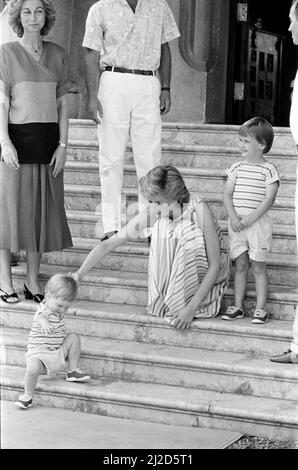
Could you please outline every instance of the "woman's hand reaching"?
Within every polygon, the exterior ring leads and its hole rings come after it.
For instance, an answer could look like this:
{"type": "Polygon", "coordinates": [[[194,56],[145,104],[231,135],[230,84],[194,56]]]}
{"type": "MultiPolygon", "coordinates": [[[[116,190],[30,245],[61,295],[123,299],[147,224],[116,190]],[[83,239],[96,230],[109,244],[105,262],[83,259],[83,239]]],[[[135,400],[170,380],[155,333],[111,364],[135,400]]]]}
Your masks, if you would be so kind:
{"type": "Polygon", "coordinates": [[[68,273],[77,283],[79,279],[78,271],[74,272],[70,272],[68,273]]]}
{"type": "Polygon", "coordinates": [[[184,329],[188,328],[193,320],[194,316],[194,314],[193,310],[189,309],[189,307],[185,307],[178,313],[170,317],[168,317],[169,319],[169,324],[174,327],[178,329],[184,329]]]}
{"type": "Polygon", "coordinates": [[[54,166],[53,172],[52,173],[54,177],[58,176],[59,174],[64,168],[66,160],[66,148],[59,145],[58,146],[54,153],[50,163],[50,166],[54,166]]]}
{"type": "Polygon", "coordinates": [[[1,160],[8,166],[13,169],[18,169],[20,166],[20,162],[19,164],[17,152],[12,142],[5,142],[1,147],[1,160]]]}

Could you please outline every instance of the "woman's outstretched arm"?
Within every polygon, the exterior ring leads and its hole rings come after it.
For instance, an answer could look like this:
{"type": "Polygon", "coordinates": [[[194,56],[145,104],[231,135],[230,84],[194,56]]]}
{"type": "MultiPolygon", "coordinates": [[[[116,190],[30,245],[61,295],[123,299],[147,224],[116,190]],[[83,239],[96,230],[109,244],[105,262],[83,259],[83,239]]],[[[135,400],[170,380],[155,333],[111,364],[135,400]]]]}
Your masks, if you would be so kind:
{"type": "Polygon", "coordinates": [[[88,255],[81,266],[73,275],[76,280],[80,281],[92,268],[96,266],[105,255],[123,244],[130,238],[136,238],[143,230],[151,225],[155,221],[156,215],[156,209],[150,205],[149,207],[137,215],[124,227],[116,234],[107,240],[99,243],[88,255]]]}

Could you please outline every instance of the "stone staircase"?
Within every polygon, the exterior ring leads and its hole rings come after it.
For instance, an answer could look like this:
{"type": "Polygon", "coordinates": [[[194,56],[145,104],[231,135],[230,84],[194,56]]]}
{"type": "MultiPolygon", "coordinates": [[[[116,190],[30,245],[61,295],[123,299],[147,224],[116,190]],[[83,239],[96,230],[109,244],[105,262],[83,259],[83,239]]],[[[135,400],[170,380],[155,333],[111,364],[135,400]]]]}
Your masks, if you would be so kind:
{"type": "MultiPolygon", "coordinates": [[[[268,158],[279,167],[282,183],[272,214],[275,223],[273,241],[268,268],[270,286],[268,300],[271,321],[264,325],[251,325],[250,316],[255,305],[254,283],[249,284],[245,301],[246,318],[235,322],[223,322],[220,317],[212,320],[195,320],[189,330],[177,331],[169,326],[161,319],[146,315],[147,289],[148,244],[142,239],[132,240],[109,255],[85,277],[80,287],[78,300],[67,316],[68,329],[78,332],[82,339],[82,355],[81,366],[92,374],[93,380],[87,384],[66,383],[62,378],[40,380],[35,399],[37,404],[83,411],[121,418],[127,418],[167,424],[218,428],[277,439],[298,440],[298,366],[274,364],[268,360],[270,355],[287,350],[290,341],[295,307],[298,300],[297,266],[294,211],[294,201],[296,150],[288,129],[275,128],[275,144],[268,158]]],[[[73,271],[97,243],[96,237],[101,233],[100,185],[98,171],[98,149],[96,129],[90,121],[71,121],[69,141],[69,155],[65,173],[65,202],[75,248],[59,252],[44,254],[41,269],[41,278],[44,283],[52,273],[73,271]]],[[[222,194],[225,178],[224,169],[240,158],[237,152],[238,126],[203,125],[166,123],[163,130],[163,162],[172,163],[180,169],[191,191],[198,192],[209,202],[226,235],[227,223],[222,201],[222,194]]],[[[29,301],[23,301],[14,306],[1,305],[1,364],[2,399],[14,400],[22,389],[26,343],[36,305],[29,301]]],[[[136,178],[130,147],[125,155],[124,206],[137,201],[136,178]]],[[[25,264],[21,262],[13,271],[15,285],[20,292],[25,278],[25,264]]],[[[223,303],[223,309],[233,301],[232,281],[223,303]]]]}

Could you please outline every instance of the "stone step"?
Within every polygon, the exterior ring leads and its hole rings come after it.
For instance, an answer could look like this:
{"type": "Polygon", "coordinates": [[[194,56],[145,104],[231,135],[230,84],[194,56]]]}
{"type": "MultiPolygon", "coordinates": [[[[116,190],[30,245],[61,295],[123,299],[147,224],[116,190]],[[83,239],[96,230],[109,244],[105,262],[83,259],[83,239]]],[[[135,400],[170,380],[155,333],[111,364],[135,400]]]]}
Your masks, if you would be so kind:
{"type": "MultiPolygon", "coordinates": [[[[214,193],[218,192],[223,193],[227,177],[224,170],[199,168],[179,168],[178,169],[181,173],[186,183],[186,185],[191,192],[202,192],[206,193],[210,192],[214,193]]],[[[100,182],[98,164],[93,162],[70,161],[66,163],[66,170],[64,174],[64,183],[69,184],[86,185],[91,186],[93,185],[100,186],[100,182]]],[[[279,197],[294,197],[296,184],[296,178],[295,174],[284,174],[280,173],[281,183],[279,191],[279,197]]],[[[124,165],[124,187],[129,188],[137,188],[137,179],[135,165],[124,165]]]]}
{"type": "MultiPolygon", "coordinates": [[[[145,273],[148,271],[148,261],[149,247],[144,243],[127,243],[127,244],[110,253],[102,260],[101,265],[102,269],[106,269],[118,271],[140,272],[145,273]]],[[[53,264],[67,266],[71,268],[79,267],[83,262],[87,255],[99,242],[95,239],[91,239],[73,238],[74,248],[69,249],[58,252],[43,253],[42,263],[53,264]]],[[[25,256],[23,252],[21,259],[25,259],[25,256]]]]}
{"type": "MultiPolygon", "coordinates": [[[[41,378],[37,386],[34,401],[35,405],[51,406],[109,416],[140,420],[144,421],[196,427],[208,427],[233,430],[246,434],[266,437],[270,439],[285,439],[295,441],[298,437],[297,401],[240,395],[175,386],[131,381],[126,381],[107,378],[96,378],[85,384],[66,382],[62,376],[56,379],[41,378]]],[[[24,369],[16,366],[3,366],[1,377],[2,400],[16,400],[19,394],[23,389],[23,381],[24,369]]]]}
{"type": "MultiPolygon", "coordinates": [[[[225,147],[234,147],[238,148],[239,142],[239,130],[240,126],[234,125],[185,123],[164,123],[163,128],[163,142],[172,143],[207,145],[217,145],[225,147]]],[[[274,127],[274,140],[272,148],[273,152],[280,149],[297,150],[289,128],[281,127],[274,127]]]]}
{"type": "MultiPolygon", "coordinates": [[[[280,353],[287,350],[292,339],[293,321],[272,320],[264,325],[251,324],[251,319],[247,316],[241,320],[233,322],[224,321],[219,317],[211,319],[194,320],[188,330],[178,330],[168,325],[163,318],[147,315],[145,307],[139,306],[82,300],[77,300],[69,310],[66,316],[68,331],[74,331],[81,335],[93,336],[103,338],[110,338],[118,340],[133,341],[158,345],[170,345],[183,347],[207,349],[214,351],[229,351],[247,354],[256,354],[262,356],[268,356],[280,353]]],[[[35,302],[22,300],[17,304],[1,304],[0,312],[1,318],[1,325],[5,327],[30,329],[32,324],[32,318],[38,307],[35,302]]]]}
{"type": "MultiPolygon", "coordinates": [[[[148,264],[149,246],[142,243],[129,243],[120,247],[115,251],[104,257],[100,264],[100,268],[118,271],[123,271],[148,273],[148,264]]],[[[277,284],[296,287],[298,286],[298,255],[278,254],[270,253],[268,259],[267,266],[268,280],[270,284],[277,284]]],[[[46,253],[43,256],[43,263],[62,265],[72,267],[79,267],[83,262],[87,255],[99,242],[95,239],[73,239],[74,247],[63,251],[46,253]]],[[[249,269],[248,278],[248,282],[254,282],[253,272],[249,269]]],[[[234,278],[234,263],[232,266],[232,278],[234,278]]]]}
{"type": "MultiPolygon", "coordinates": [[[[96,239],[100,238],[103,234],[102,218],[101,213],[101,208],[99,208],[99,212],[79,211],[67,211],[67,216],[72,236],[78,238],[87,238],[96,239]]],[[[274,224],[273,229],[273,236],[270,251],[273,253],[284,253],[292,255],[296,255],[297,250],[296,233],[295,226],[283,225],[274,224]]],[[[223,232],[224,237],[227,239],[227,220],[218,220],[219,224],[223,232]]],[[[144,241],[147,245],[147,241],[145,238],[144,241]]]]}
{"type": "MultiPolygon", "coordinates": [[[[148,298],[148,281],[146,273],[138,273],[95,269],[86,275],[80,285],[78,298],[84,300],[89,300],[112,303],[146,306],[148,298]]],[[[267,304],[268,311],[275,319],[290,320],[294,320],[295,310],[295,306],[298,302],[298,288],[275,285],[269,285],[269,290],[267,304]]],[[[42,264],[40,271],[40,278],[41,282],[45,282],[52,274],[59,272],[69,272],[69,267],[56,265],[42,264]]],[[[15,289],[21,292],[26,274],[25,263],[19,263],[19,265],[12,268],[15,289]]],[[[244,305],[247,313],[251,314],[255,308],[256,296],[254,286],[248,285],[244,305]]],[[[223,301],[222,306],[223,312],[233,301],[233,291],[232,286],[228,289],[223,301]]]]}
{"type": "MultiPolygon", "coordinates": [[[[162,149],[162,164],[171,164],[178,167],[192,168],[223,169],[230,167],[233,163],[242,159],[238,147],[233,147],[210,145],[182,144],[176,143],[168,144],[163,142],[162,149]]],[[[80,140],[70,140],[67,152],[68,161],[78,161],[83,162],[98,163],[98,142],[95,140],[84,141],[80,140]]],[[[285,172],[294,173],[297,165],[297,151],[294,146],[294,149],[287,149],[282,148],[270,151],[266,158],[278,167],[281,174],[285,172]]],[[[131,147],[128,143],[125,155],[124,162],[127,164],[133,164],[133,157],[131,147]]]]}
{"type": "MultiPolygon", "coordinates": [[[[85,186],[65,184],[65,208],[71,210],[94,211],[101,212],[101,192],[99,187],[93,186],[85,186]]],[[[294,198],[285,198],[277,197],[276,201],[270,212],[274,223],[295,226],[295,221],[294,198]]],[[[137,197],[138,193],[137,189],[131,188],[123,188],[122,195],[123,219],[129,220],[129,218],[137,209],[137,197]]],[[[206,193],[199,193],[209,204],[216,218],[223,221],[227,218],[225,210],[223,206],[223,199],[221,194],[206,193]]]]}
{"type": "MultiPolygon", "coordinates": [[[[164,143],[194,144],[201,145],[218,145],[226,147],[238,147],[239,139],[239,125],[211,124],[190,123],[168,122],[164,121],[162,125],[162,138],[164,143]]],[[[80,120],[70,119],[69,139],[79,139],[84,141],[89,140],[98,140],[97,126],[91,120],[80,120]]],[[[272,150],[284,148],[295,150],[295,146],[289,127],[274,127],[274,132],[275,136],[272,150]]]]}
{"type": "MultiPolygon", "coordinates": [[[[81,356],[80,365],[82,369],[88,371],[93,376],[138,381],[204,389],[207,390],[290,400],[296,400],[298,405],[298,369],[291,364],[275,364],[269,361],[267,357],[260,357],[253,354],[248,355],[239,353],[198,349],[165,345],[158,345],[101,338],[81,336],[81,356]]],[[[25,356],[27,346],[29,331],[15,328],[2,328],[2,333],[0,341],[1,351],[1,364],[15,365],[25,367],[26,363],[25,356]]]]}
{"type": "MultiPolygon", "coordinates": [[[[221,147],[206,147],[196,148],[196,147],[183,150],[180,146],[170,147],[163,145],[162,164],[171,164],[178,167],[191,168],[203,168],[217,170],[224,170],[228,168],[234,163],[243,159],[236,148],[228,149],[221,147]]],[[[294,174],[297,166],[297,151],[287,151],[284,155],[282,149],[277,153],[272,152],[265,158],[276,166],[281,176],[286,172],[294,174]]],[[[133,163],[133,159],[131,151],[128,150],[126,156],[126,161],[131,164],[133,163]]]]}

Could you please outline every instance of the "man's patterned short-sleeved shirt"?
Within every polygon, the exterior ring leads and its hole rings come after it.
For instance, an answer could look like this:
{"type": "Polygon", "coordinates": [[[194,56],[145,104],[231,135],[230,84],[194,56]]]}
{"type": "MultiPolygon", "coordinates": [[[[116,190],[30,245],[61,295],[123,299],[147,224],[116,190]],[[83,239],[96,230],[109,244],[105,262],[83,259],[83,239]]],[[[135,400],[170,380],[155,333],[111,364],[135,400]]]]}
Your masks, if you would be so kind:
{"type": "Polygon", "coordinates": [[[180,36],[175,20],[166,0],[139,0],[134,14],[126,0],[99,0],[90,9],[87,18],[83,47],[95,50],[101,53],[100,65],[103,70],[107,65],[112,66],[124,67],[130,69],[157,70],[160,64],[161,45],[180,36]]]}

